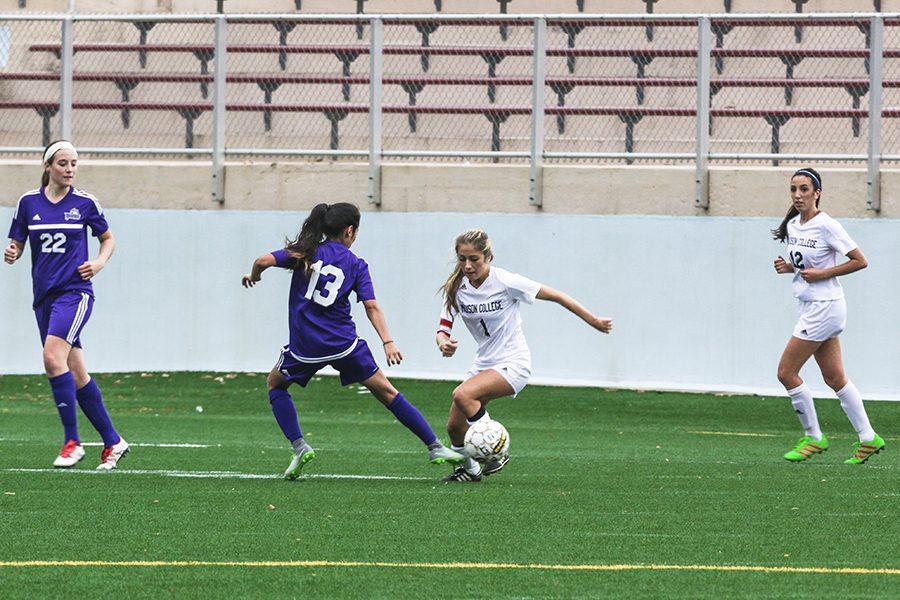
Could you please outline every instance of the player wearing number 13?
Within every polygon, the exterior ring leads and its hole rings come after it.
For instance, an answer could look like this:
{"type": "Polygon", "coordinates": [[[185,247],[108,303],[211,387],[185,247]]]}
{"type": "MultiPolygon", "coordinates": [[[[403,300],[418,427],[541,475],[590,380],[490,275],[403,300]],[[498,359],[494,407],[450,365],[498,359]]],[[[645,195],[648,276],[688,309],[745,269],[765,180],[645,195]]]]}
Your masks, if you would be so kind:
{"type": "Polygon", "coordinates": [[[364,305],[366,314],[382,341],[388,365],[399,364],[403,357],[389,334],[384,315],[377,303],[367,263],[350,251],[359,231],[360,211],[354,204],[338,203],[332,205],[320,204],[314,207],[296,239],[287,243],[286,247],[261,256],[254,262],[251,273],[243,277],[243,287],[253,287],[265,269],[276,266],[293,271],[288,304],[289,314],[289,344],[282,349],[278,360],[268,377],[269,400],[278,425],[294,449],[294,456],[283,476],[292,481],[299,476],[304,465],[315,457],[315,452],[303,437],[293,399],[287,390],[295,382],[303,388],[319,370],[329,364],[339,372],[342,386],[357,383],[364,386],[404,425],[426,445],[431,463],[460,462],[464,456],[443,446],[417,408],[406,400],[393,386],[377,365],[365,340],[359,338],[352,318],[349,297],[352,291],[364,305]]]}
{"type": "Polygon", "coordinates": [[[810,390],[799,375],[800,370],[811,356],[815,357],[827,385],[836,392],[842,408],[857,432],[859,440],[854,446],[854,453],[844,463],[861,464],[884,447],[884,440],[874,432],[866,413],[859,391],[844,373],[839,335],[844,329],[847,311],[842,287],[837,278],[865,268],[868,263],[863,253],[838,222],[818,208],[822,190],[822,176],[813,169],[805,168],[794,173],[790,183],[791,208],[779,227],[772,232],[775,239],[786,242],[789,261],[779,256],[774,265],[776,272],[783,274],[793,273],[793,294],[799,301],[799,318],[778,366],[778,378],[785,387],[805,431],[794,449],[783,455],[788,461],[801,462],[828,449],[829,443],[820,428],[810,390]],[[840,256],[846,256],[849,260],[839,264],[840,256]]]}
{"type": "Polygon", "coordinates": [[[128,450],[128,445],[113,428],[99,389],[86,370],[80,336],[92,312],[94,297],[91,279],[104,267],[114,251],[115,242],[101,207],[96,198],[72,186],[77,170],[77,152],[70,142],[58,141],[50,144],[43,153],[44,170],[41,188],[26,193],[19,199],[9,234],[10,241],[4,253],[5,263],[12,264],[18,260],[29,242],[32,257],[33,305],[43,346],[44,366],[64,429],[64,444],[54,463],[55,467],[67,468],[75,465],[85,455],[78,433],[76,401],[103,439],[104,445],[98,470],[114,470],[118,461],[128,450]],[[99,255],[95,260],[88,260],[88,228],[100,241],[99,255]]]}

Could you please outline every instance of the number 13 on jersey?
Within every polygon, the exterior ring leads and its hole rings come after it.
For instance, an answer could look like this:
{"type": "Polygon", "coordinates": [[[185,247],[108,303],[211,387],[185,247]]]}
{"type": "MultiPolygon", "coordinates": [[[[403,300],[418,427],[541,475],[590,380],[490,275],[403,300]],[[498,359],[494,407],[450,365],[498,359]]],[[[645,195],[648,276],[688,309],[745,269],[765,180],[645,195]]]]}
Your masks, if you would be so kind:
{"type": "Polygon", "coordinates": [[[304,297],[312,300],[317,304],[327,307],[333,304],[337,298],[338,293],[345,279],[345,275],[341,269],[333,265],[323,265],[323,261],[319,260],[311,265],[311,273],[308,287],[304,297]],[[334,277],[326,282],[322,291],[316,289],[320,278],[322,275],[334,277]]]}

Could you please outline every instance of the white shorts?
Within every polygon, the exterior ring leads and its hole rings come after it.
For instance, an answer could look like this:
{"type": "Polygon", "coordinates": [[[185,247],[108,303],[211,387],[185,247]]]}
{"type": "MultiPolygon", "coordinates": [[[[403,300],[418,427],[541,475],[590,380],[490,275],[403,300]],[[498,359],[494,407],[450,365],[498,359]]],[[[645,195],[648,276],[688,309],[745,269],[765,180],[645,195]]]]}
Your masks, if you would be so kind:
{"type": "Polygon", "coordinates": [[[509,361],[487,367],[481,368],[474,366],[466,373],[464,380],[468,380],[482,372],[489,369],[497,371],[510,385],[514,389],[513,397],[517,396],[527,384],[531,374],[531,368],[530,361],[523,360],[521,361],[509,361]]]}
{"type": "Polygon", "coordinates": [[[822,301],[800,302],[798,310],[798,320],[793,332],[793,336],[803,340],[822,342],[839,335],[846,326],[847,310],[845,299],[841,298],[836,300],[822,301]]]}

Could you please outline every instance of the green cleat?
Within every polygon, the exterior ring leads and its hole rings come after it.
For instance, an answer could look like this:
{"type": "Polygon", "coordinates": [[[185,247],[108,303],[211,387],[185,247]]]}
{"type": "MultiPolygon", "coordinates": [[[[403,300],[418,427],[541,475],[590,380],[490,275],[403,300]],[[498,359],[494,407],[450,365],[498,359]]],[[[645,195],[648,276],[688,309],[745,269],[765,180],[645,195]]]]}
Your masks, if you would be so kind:
{"type": "Polygon", "coordinates": [[[827,450],[829,446],[827,438],[823,435],[820,441],[815,440],[810,436],[807,435],[799,439],[795,448],[783,455],[786,460],[793,462],[802,462],[812,457],[813,455],[821,453],[827,450]]]}
{"type": "Polygon", "coordinates": [[[309,445],[305,445],[299,452],[296,452],[288,468],[284,473],[284,479],[291,481],[296,480],[300,475],[304,465],[316,457],[315,451],[309,445]]]}
{"type": "Polygon", "coordinates": [[[865,442],[855,442],[853,445],[854,449],[854,453],[851,457],[844,461],[844,464],[861,464],[865,462],[874,454],[880,453],[885,446],[885,442],[883,438],[876,434],[873,440],[865,442]]]}

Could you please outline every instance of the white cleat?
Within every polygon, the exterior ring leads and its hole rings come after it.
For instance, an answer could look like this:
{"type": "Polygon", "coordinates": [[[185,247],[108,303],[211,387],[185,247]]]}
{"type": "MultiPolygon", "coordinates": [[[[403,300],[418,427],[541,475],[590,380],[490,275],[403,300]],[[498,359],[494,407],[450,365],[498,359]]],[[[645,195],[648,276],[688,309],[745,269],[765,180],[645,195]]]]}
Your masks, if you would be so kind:
{"type": "Polygon", "coordinates": [[[429,450],[429,459],[432,464],[439,464],[446,463],[457,464],[465,460],[465,456],[451,449],[444,446],[441,446],[436,448],[429,450]]]}
{"type": "Polygon", "coordinates": [[[299,478],[304,465],[315,458],[316,456],[314,449],[306,443],[298,452],[296,452],[289,466],[283,476],[285,480],[293,481],[299,478]]]}
{"type": "Polygon", "coordinates": [[[54,468],[69,468],[75,465],[85,456],[85,452],[81,444],[74,440],[68,440],[60,451],[53,463],[54,468]]]}
{"type": "Polygon", "coordinates": [[[95,470],[110,471],[117,468],[117,463],[125,454],[129,452],[129,445],[124,439],[120,437],[120,441],[114,445],[109,447],[104,447],[101,453],[101,462],[95,470]]]}

